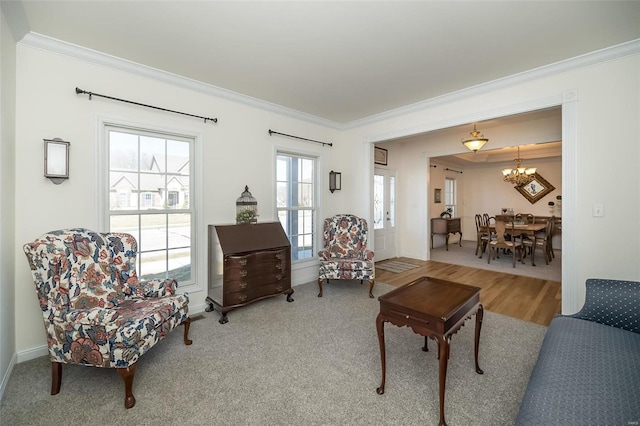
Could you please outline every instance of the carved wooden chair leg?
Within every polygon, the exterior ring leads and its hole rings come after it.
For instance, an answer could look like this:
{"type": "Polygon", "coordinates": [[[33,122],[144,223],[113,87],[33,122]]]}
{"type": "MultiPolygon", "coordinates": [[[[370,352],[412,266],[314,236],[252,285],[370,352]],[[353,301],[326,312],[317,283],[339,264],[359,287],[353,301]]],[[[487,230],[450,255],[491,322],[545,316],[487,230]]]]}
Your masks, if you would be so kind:
{"type": "Polygon", "coordinates": [[[186,345],[190,345],[192,344],[192,340],[188,338],[189,330],[190,330],[191,318],[187,318],[182,324],[184,327],[184,344],[186,345]]]}
{"type": "Polygon", "coordinates": [[[370,286],[369,292],[369,296],[370,298],[374,298],[373,293],[372,295],[372,290],[374,286],[374,279],[370,279],[372,280],[369,280],[370,286]]]}
{"type": "Polygon", "coordinates": [[[137,363],[135,363],[126,368],[116,368],[119,375],[123,380],[125,385],[125,408],[127,409],[131,408],[135,405],[136,401],[134,395],[133,397],[132,388],[135,372],[137,367],[137,363]]]}
{"type": "Polygon", "coordinates": [[[51,362],[52,372],[52,378],[51,395],[55,395],[59,393],[61,386],[62,367],[62,363],[53,361],[51,362]]]}
{"type": "Polygon", "coordinates": [[[323,279],[321,278],[318,279],[319,292],[318,297],[322,297],[323,296],[323,292],[322,283],[323,279]]]}

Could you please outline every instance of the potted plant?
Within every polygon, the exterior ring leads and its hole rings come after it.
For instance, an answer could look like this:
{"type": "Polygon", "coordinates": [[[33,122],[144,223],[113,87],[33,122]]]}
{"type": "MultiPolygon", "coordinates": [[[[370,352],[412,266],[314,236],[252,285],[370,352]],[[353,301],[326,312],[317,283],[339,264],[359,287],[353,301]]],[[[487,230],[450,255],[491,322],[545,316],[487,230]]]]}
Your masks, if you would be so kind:
{"type": "Polygon", "coordinates": [[[239,224],[257,223],[257,216],[254,210],[246,209],[237,213],[236,219],[236,223],[239,224]]]}
{"type": "Polygon", "coordinates": [[[452,208],[448,207],[450,208],[448,208],[440,214],[440,217],[443,218],[451,218],[452,216],[452,208]]]}

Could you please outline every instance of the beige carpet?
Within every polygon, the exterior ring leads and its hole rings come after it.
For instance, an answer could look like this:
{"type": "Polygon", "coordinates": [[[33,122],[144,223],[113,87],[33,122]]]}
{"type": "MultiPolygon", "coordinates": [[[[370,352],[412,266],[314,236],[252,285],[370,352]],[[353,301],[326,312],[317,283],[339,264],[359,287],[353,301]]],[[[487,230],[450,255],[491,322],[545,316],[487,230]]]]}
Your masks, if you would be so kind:
{"type": "MultiPolygon", "coordinates": [[[[263,425],[438,425],[438,366],[436,343],[430,341],[430,353],[420,350],[425,340],[408,328],[386,324],[387,381],[384,396],[376,393],[381,377],[381,364],[375,321],[379,308],[378,300],[368,298],[368,287],[357,282],[332,281],[324,287],[324,298],[318,298],[316,282],[294,287],[293,302],[287,303],[284,296],[261,301],[228,313],[229,322],[221,326],[218,313],[206,313],[196,316],[191,327],[192,346],[185,346],[182,341],[182,329],[178,328],[140,359],[133,387],[137,403],[133,409],[124,410],[124,385],[114,370],[64,365],[60,394],[50,396],[51,368],[47,356],[16,365],[9,379],[0,408],[0,424],[9,426],[34,425],[263,425]]],[[[513,425],[545,332],[545,327],[485,311],[479,350],[479,363],[485,374],[476,374],[473,359],[474,321],[470,320],[452,339],[446,387],[446,417],[450,426],[482,426],[513,425]]],[[[395,288],[377,282],[373,290],[376,297],[395,288]]]]}
{"type": "Polygon", "coordinates": [[[524,264],[517,261],[515,269],[512,267],[512,256],[502,254],[497,260],[492,258],[490,264],[487,263],[487,252],[480,258],[475,255],[476,242],[463,240],[461,248],[457,242],[449,242],[449,249],[447,252],[444,246],[437,248],[431,250],[431,256],[430,260],[447,263],[478,268],[548,280],[561,282],[562,268],[562,250],[554,250],[555,258],[546,266],[543,254],[538,251],[535,258],[536,266],[532,266],[530,256],[527,257],[524,264]]]}

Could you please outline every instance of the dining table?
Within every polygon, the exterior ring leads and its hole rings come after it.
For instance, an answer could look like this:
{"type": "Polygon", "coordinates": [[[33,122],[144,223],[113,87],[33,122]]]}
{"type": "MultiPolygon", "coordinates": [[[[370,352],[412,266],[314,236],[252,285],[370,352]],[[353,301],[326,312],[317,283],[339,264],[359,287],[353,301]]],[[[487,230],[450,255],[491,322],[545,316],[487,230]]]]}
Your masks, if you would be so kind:
{"type": "MultiPolygon", "coordinates": [[[[511,223],[507,223],[505,228],[505,232],[513,237],[518,237],[522,238],[526,236],[531,238],[533,241],[533,245],[535,248],[536,238],[535,233],[544,230],[548,224],[539,222],[537,223],[525,223],[519,224],[517,223],[512,226],[511,223]]],[[[490,225],[488,226],[483,226],[480,228],[482,232],[493,233],[495,232],[495,225],[490,225]]],[[[532,255],[532,266],[536,266],[534,257],[532,255]]]]}

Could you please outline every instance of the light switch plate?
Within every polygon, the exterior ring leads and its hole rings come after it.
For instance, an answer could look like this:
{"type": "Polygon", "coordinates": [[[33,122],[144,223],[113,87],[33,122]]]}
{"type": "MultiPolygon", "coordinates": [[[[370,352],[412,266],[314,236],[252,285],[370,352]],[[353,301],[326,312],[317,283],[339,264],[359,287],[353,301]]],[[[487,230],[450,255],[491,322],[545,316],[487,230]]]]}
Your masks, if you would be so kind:
{"type": "Polygon", "coordinates": [[[604,215],[604,205],[602,204],[594,204],[593,207],[592,211],[593,213],[593,217],[603,217],[604,215]]]}

